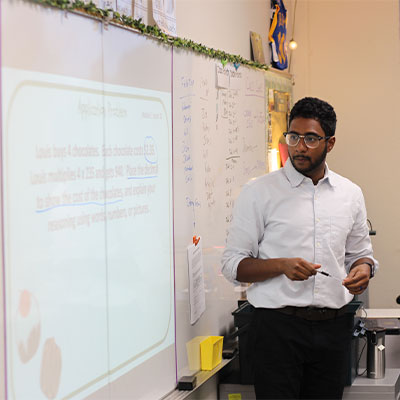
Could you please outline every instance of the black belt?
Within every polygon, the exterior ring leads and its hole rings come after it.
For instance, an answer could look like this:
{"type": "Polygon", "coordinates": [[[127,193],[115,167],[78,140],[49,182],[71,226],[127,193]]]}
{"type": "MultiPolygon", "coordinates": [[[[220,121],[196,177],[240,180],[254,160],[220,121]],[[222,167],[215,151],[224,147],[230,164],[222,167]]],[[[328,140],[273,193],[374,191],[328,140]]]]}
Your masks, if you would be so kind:
{"type": "Polygon", "coordinates": [[[346,306],[339,309],[324,308],[310,307],[303,307],[287,306],[282,308],[272,309],[281,313],[298,317],[306,320],[313,321],[320,321],[333,319],[345,314],[346,312],[346,306]]]}

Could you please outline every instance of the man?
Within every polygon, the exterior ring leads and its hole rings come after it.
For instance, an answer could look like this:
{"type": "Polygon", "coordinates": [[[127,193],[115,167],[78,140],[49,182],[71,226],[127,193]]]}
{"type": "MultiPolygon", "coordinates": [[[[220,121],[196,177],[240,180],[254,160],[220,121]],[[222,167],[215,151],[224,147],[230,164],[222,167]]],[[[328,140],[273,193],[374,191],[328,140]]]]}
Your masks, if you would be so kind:
{"type": "Polygon", "coordinates": [[[235,204],[233,219],[222,261],[224,275],[232,282],[253,282],[247,292],[248,301],[255,307],[254,318],[248,336],[254,348],[254,370],[255,390],[258,399],[341,399],[343,392],[351,334],[351,314],[345,314],[345,306],[356,296],[365,291],[377,265],[374,259],[369,235],[365,205],[361,189],[345,178],[329,170],[324,160],[335,144],[336,115],[330,104],[315,98],[304,98],[295,104],[290,114],[288,131],[285,136],[288,147],[289,158],[283,168],[252,181],[245,186],[235,204]]]}

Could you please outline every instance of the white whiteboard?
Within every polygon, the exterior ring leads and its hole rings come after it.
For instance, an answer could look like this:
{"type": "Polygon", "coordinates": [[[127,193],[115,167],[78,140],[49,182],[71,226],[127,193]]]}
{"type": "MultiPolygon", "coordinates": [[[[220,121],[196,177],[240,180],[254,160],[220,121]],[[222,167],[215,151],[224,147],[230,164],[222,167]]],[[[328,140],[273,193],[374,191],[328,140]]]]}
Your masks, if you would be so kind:
{"type": "Polygon", "coordinates": [[[262,72],[239,66],[237,72],[234,66],[225,66],[226,70],[234,71],[235,79],[231,79],[229,88],[216,88],[216,66],[221,66],[220,62],[185,51],[174,51],[173,60],[173,116],[174,220],[177,359],[178,376],[186,374],[188,363],[186,352],[186,343],[198,335],[217,335],[229,331],[232,327],[232,312],[237,306],[238,295],[221,274],[220,262],[234,202],[243,184],[252,178],[265,173],[265,101],[264,76],[262,72]],[[194,235],[202,237],[206,304],[206,311],[195,324],[191,327],[188,286],[187,247],[191,242],[194,235]]]}

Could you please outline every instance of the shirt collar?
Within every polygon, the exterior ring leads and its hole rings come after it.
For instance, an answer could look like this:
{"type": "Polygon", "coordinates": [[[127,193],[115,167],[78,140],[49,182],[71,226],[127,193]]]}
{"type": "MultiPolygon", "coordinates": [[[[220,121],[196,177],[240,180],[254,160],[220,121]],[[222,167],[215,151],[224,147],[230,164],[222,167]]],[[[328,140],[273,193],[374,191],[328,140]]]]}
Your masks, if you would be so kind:
{"type": "MultiPolygon", "coordinates": [[[[293,166],[291,162],[290,158],[288,158],[285,164],[283,169],[286,176],[291,184],[292,187],[296,187],[300,185],[307,177],[296,170],[293,166]]],[[[327,163],[325,163],[325,172],[324,177],[319,181],[321,182],[325,181],[333,187],[336,186],[334,173],[329,169],[327,163]]]]}

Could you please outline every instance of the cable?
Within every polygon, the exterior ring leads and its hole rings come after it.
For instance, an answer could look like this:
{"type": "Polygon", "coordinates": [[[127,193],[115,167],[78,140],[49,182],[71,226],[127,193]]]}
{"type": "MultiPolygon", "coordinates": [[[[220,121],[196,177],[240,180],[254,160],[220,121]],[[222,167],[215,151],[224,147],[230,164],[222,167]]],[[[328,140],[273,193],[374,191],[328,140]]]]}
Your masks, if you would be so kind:
{"type": "Polygon", "coordinates": [[[356,376],[361,376],[365,374],[367,370],[367,367],[360,375],[359,370],[359,364],[364,351],[367,344],[367,339],[365,336],[365,320],[367,319],[368,315],[366,310],[363,304],[361,304],[360,309],[363,314],[364,312],[364,316],[360,315],[362,316],[359,317],[363,328],[360,332],[362,336],[359,336],[359,339],[363,339],[364,343],[364,344],[359,355],[356,365],[356,376]]]}
{"type": "Polygon", "coordinates": [[[366,318],[367,320],[368,315],[366,310],[364,306],[364,305],[363,303],[360,307],[361,311],[365,313],[365,317],[360,316],[360,319],[363,321],[361,322],[365,322],[366,318]]]}
{"type": "Polygon", "coordinates": [[[298,0],[295,0],[294,8],[293,17],[292,33],[292,37],[294,37],[295,20],[296,15],[297,1],[298,0]]]}
{"type": "Polygon", "coordinates": [[[357,361],[356,368],[356,376],[361,376],[365,374],[367,370],[367,368],[365,368],[365,369],[361,374],[358,372],[359,368],[359,364],[363,353],[367,343],[367,339],[364,337],[361,338],[364,340],[364,344],[360,353],[359,357],[357,361]]]}
{"type": "Polygon", "coordinates": [[[376,235],[376,231],[374,230],[373,229],[371,221],[368,219],[367,218],[367,222],[369,226],[369,235],[372,236],[376,235]]]}
{"type": "MultiPolygon", "coordinates": [[[[293,17],[292,32],[292,41],[294,37],[295,22],[296,12],[297,4],[297,0],[295,0],[294,7],[293,17]]],[[[291,67],[292,57],[293,50],[291,50],[290,53],[289,62],[288,73],[292,72],[291,71],[291,67]]]]}

